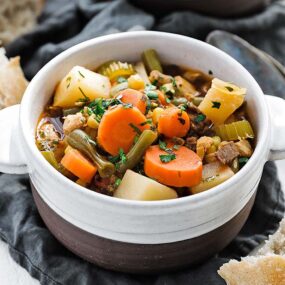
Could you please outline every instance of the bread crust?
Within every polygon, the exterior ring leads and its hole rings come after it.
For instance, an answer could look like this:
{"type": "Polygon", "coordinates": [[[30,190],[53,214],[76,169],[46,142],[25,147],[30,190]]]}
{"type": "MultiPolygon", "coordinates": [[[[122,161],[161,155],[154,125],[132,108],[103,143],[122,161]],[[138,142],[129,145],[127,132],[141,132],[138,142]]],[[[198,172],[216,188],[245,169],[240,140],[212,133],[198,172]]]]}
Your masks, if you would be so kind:
{"type": "Polygon", "coordinates": [[[227,285],[285,285],[285,217],[281,222],[279,228],[275,234],[269,237],[264,246],[259,249],[255,256],[244,257],[241,261],[232,260],[224,265],[218,270],[218,274],[226,281],[227,285]]]}
{"type": "Polygon", "coordinates": [[[218,272],[221,277],[226,281],[227,285],[285,285],[285,257],[277,255],[271,255],[273,256],[251,257],[246,258],[239,262],[235,260],[231,260],[229,263],[225,264],[220,268],[218,272]]]}

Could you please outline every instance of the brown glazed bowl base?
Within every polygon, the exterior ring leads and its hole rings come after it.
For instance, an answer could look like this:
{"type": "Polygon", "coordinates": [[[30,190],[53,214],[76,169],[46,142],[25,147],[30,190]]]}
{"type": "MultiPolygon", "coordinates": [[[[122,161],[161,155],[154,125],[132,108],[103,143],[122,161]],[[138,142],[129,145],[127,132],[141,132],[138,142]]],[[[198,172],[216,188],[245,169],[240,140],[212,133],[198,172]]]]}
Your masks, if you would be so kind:
{"type": "Polygon", "coordinates": [[[198,237],[182,241],[162,244],[134,244],[116,241],[100,237],[84,231],[68,222],[55,213],[43,200],[32,185],[33,196],[41,217],[50,231],[64,246],[77,255],[90,262],[107,269],[123,272],[130,273],[149,274],[161,272],[167,272],[195,265],[204,261],[227,246],[238,233],[247,219],[253,205],[255,198],[254,194],[244,208],[232,219],[220,227],[212,231],[198,237]]]}

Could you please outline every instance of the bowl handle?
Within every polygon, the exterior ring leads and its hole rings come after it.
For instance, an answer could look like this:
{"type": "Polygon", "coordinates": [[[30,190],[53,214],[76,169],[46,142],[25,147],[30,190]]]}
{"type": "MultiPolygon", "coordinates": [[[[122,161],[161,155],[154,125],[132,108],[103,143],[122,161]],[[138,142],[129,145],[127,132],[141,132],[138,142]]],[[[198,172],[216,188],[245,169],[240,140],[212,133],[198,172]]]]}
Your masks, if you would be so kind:
{"type": "Polygon", "coordinates": [[[21,147],[21,140],[19,137],[19,113],[20,105],[13,105],[15,106],[8,107],[0,111],[0,172],[15,174],[20,174],[27,173],[28,171],[23,154],[21,147]]]}
{"type": "Polygon", "coordinates": [[[271,117],[272,130],[271,135],[271,143],[269,156],[269,160],[278,160],[285,159],[285,100],[281,98],[269,95],[265,95],[269,108],[269,112],[271,117]]]}

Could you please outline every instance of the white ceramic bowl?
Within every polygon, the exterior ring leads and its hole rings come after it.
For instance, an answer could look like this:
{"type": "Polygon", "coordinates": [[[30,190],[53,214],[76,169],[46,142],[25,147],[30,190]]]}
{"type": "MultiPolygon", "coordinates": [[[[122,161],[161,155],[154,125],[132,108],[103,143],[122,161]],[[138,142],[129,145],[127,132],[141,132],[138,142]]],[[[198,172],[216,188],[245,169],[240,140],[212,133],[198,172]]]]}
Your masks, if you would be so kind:
{"type": "MultiPolygon", "coordinates": [[[[46,207],[47,211],[81,232],[104,240],[117,242],[122,245],[143,245],[158,249],[155,245],[180,244],[186,241],[196,240],[224,226],[235,218],[247,207],[247,213],[221,245],[217,246],[216,251],[226,245],[240,229],[247,217],[261,176],[264,164],[269,159],[285,158],[284,152],[285,140],[284,132],[285,128],[285,100],[264,95],[257,83],[247,70],[225,53],[203,42],[183,36],[158,32],[129,32],[97,38],[84,42],[65,51],[56,57],[41,69],[28,86],[21,104],[0,111],[0,131],[1,135],[0,168],[1,172],[18,173],[28,172],[34,189],[39,210],[47,224],[58,239],[76,253],[105,267],[123,271],[144,272],[156,271],[143,264],[143,256],[138,256],[132,268],[122,265],[113,266],[117,261],[115,257],[106,262],[103,257],[99,260],[80,249],[81,240],[76,241],[68,240],[48,220],[42,208],[46,207]],[[95,68],[107,60],[114,59],[125,61],[135,61],[139,59],[141,52],[148,48],[153,48],[157,50],[163,62],[192,67],[207,72],[212,69],[214,76],[247,88],[248,112],[257,136],[255,151],[246,165],[232,178],[208,191],[196,195],[173,200],[146,202],[124,200],[102,195],[79,186],[53,169],[36,148],[34,136],[36,125],[41,112],[53,93],[55,86],[74,65],[80,65],[90,68],[95,68]],[[268,109],[274,110],[271,117],[268,109]]],[[[156,270],[170,269],[191,263],[191,258],[186,256],[182,264],[171,265],[171,261],[161,258],[162,265],[156,270]]],[[[223,231],[219,231],[219,239],[223,238],[223,231]]],[[[101,242],[98,248],[106,250],[101,242]]],[[[122,255],[118,260],[127,260],[122,255]]],[[[164,249],[158,253],[163,257],[164,249]]],[[[153,257],[153,265],[158,260],[153,257]]]]}

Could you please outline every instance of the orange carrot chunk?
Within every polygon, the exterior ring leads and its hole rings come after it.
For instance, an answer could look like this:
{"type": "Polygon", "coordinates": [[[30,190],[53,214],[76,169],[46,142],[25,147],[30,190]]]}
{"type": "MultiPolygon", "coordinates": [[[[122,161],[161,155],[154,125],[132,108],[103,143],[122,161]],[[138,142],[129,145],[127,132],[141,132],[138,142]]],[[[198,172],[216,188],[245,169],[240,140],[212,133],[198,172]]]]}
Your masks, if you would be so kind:
{"type": "Polygon", "coordinates": [[[164,135],[169,138],[176,137],[183,137],[186,135],[190,128],[190,119],[187,113],[176,107],[172,107],[164,110],[160,116],[158,120],[158,131],[159,133],[164,135]]]}
{"type": "MultiPolygon", "coordinates": [[[[163,162],[166,155],[170,155],[165,151],[161,149],[159,145],[155,145],[148,148],[145,155],[144,168],[145,173],[148,177],[152,178],[161,183],[169,186],[180,187],[191,187],[197,185],[201,182],[202,176],[202,162],[200,158],[196,153],[189,149],[181,145],[177,150],[173,149],[173,153],[171,158],[167,162],[163,162]]],[[[171,144],[166,147],[171,147],[171,144]]]]}
{"type": "Polygon", "coordinates": [[[126,154],[129,151],[134,142],[134,137],[144,130],[150,128],[149,124],[146,124],[146,117],[135,107],[129,108],[119,105],[114,108],[112,108],[105,112],[99,125],[97,138],[99,143],[109,154],[113,155],[117,155],[122,148],[126,154]]]}
{"type": "Polygon", "coordinates": [[[81,154],[78,150],[74,149],[70,149],[69,151],[65,153],[64,157],[62,158],[61,163],[64,167],[76,176],[82,181],[89,183],[90,182],[97,171],[97,167],[94,165],[81,154]]]}
{"type": "Polygon", "coordinates": [[[147,99],[145,95],[141,92],[133,89],[126,89],[122,91],[121,91],[117,97],[118,98],[124,103],[128,104],[132,104],[133,106],[138,108],[143,114],[145,114],[147,105],[147,99]]]}

